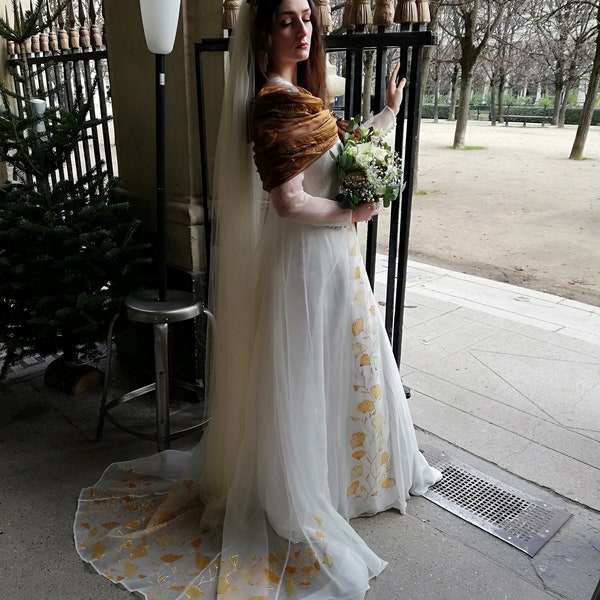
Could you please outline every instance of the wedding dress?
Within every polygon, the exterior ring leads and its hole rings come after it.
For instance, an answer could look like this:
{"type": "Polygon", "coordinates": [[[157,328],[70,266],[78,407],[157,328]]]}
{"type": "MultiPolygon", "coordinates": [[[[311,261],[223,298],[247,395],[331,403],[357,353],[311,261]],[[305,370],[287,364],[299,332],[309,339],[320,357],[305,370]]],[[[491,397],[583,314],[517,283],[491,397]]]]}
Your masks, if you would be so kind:
{"type": "MultiPolygon", "coordinates": [[[[348,523],[348,519],[394,508],[404,513],[408,494],[421,494],[441,476],[420,454],[400,376],[362,260],[354,226],[316,226],[281,217],[271,207],[267,215],[261,242],[257,325],[246,405],[244,434],[223,518],[210,523],[193,481],[185,478],[190,459],[204,460],[202,447],[194,453],[167,451],[147,458],[111,465],[96,485],[82,492],[74,528],[78,553],[103,575],[150,600],[199,598],[242,599],[363,599],[371,578],[381,572],[386,564],[371,551],[348,523]],[[174,502],[164,498],[174,497],[173,487],[184,493],[174,502]]],[[[304,172],[304,190],[316,197],[335,198],[335,163],[327,152],[304,172]]]]}
{"type": "Polygon", "coordinates": [[[254,62],[249,56],[252,9],[242,2],[231,59],[231,74],[225,93],[217,153],[215,235],[212,270],[218,332],[213,348],[208,395],[213,417],[198,445],[190,452],[168,450],[152,456],[110,465],[97,483],[81,492],[74,524],[75,545],[80,556],[104,576],[149,600],[363,600],[371,579],[385,569],[386,563],[373,553],[348,522],[350,518],[393,509],[404,512],[409,494],[421,494],[442,475],[427,464],[418,447],[398,368],[365,270],[349,212],[336,209],[337,180],[335,162],[327,151],[303,172],[273,191],[264,222],[256,217],[260,187],[246,133],[246,108],[254,75],[254,62]]]}

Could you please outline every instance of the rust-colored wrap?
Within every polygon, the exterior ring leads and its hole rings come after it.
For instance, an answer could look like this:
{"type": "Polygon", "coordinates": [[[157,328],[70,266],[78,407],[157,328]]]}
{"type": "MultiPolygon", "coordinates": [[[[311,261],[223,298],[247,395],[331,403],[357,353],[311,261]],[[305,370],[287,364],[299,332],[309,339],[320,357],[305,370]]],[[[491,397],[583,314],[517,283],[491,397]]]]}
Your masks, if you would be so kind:
{"type": "MultiPolygon", "coordinates": [[[[314,96],[304,89],[285,86],[270,86],[260,90],[255,102],[253,117],[253,125],[255,162],[265,190],[269,192],[304,170],[335,144],[338,139],[338,120],[332,111],[325,109],[322,100],[314,96]]],[[[345,124],[340,121],[340,128],[345,124]]]]}

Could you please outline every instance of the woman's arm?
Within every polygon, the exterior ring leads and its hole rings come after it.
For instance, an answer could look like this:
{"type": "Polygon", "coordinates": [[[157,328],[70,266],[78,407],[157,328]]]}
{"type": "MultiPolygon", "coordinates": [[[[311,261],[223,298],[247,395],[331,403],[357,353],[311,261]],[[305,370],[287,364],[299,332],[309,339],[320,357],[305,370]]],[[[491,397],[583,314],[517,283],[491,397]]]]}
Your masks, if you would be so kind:
{"type": "Polygon", "coordinates": [[[387,88],[386,105],[382,111],[364,123],[365,125],[373,127],[377,129],[381,129],[386,133],[390,131],[396,122],[396,117],[400,109],[403,97],[403,91],[407,81],[404,77],[400,81],[396,81],[401,63],[397,62],[391,75],[387,88]]]}
{"type": "Polygon", "coordinates": [[[367,221],[379,211],[376,203],[363,203],[353,210],[342,208],[339,202],[325,198],[313,196],[305,192],[303,188],[304,173],[300,173],[288,181],[278,186],[271,191],[271,202],[278,215],[283,218],[288,218],[302,223],[319,226],[332,226],[349,225],[354,222],[367,221]]]}

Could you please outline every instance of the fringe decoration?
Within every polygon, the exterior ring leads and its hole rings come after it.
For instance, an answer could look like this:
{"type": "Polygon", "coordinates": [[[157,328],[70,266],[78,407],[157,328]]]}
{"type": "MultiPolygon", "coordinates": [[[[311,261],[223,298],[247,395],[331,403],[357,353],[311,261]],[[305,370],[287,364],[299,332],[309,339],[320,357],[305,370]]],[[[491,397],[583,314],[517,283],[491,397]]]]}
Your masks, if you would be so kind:
{"type": "Polygon", "coordinates": [[[371,0],[355,0],[353,11],[354,18],[353,19],[353,23],[356,25],[362,25],[371,24],[373,20],[372,15],[371,4],[371,0]]]}
{"type": "Polygon", "coordinates": [[[429,4],[429,0],[417,0],[417,5],[418,19],[419,23],[429,23],[431,20],[429,4]]]}
{"type": "Polygon", "coordinates": [[[241,2],[240,0],[224,0],[223,6],[222,25],[222,29],[230,31],[234,29],[237,21],[237,17],[241,2]]]}
{"type": "Polygon", "coordinates": [[[377,26],[389,26],[393,25],[394,19],[394,13],[393,0],[376,0],[375,8],[373,18],[373,24],[377,26]]]}
{"type": "Polygon", "coordinates": [[[342,19],[342,28],[345,30],[352,30],[355,28],[355,24],[353,20],[354,14],[354,0],[345,0],[342,19]]]}
{"type": "Polygon", "coordinates": [[[399,23],[418,23],[418,13],[416,0],[399,0],[395,11],[394,22],[399,23]]]}
{"type": "Polygon", "coordinates": [[[322,33],[330,33],[333,28],[331,15],[331,11],[330,0],[314,0],[316,11],[321,24],[322,33]]]}

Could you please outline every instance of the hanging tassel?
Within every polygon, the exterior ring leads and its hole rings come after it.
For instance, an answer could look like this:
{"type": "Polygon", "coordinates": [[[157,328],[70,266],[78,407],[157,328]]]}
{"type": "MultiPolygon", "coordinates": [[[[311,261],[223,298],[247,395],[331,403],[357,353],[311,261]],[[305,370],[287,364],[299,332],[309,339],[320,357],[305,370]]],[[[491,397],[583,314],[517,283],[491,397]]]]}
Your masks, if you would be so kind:
{"type": "Polygon", "coordinates": [[[354,14],[354,0],[345,0],[342,19],[342,28],[347,31],[354,29],[355,24],[353,20],[354,14]]]}
{"type": "Polygon", "coordinates": [[[399,0],[395,11],[394,22],[399,23],[418,23],[418,13],[416,0],[399,0]]]}
{"type": "Polygon", "coordinates": [[[393,25],[394,11],[393,0],[376,0],[375,8],[373,18],[373,24],[377,26],[389,26],[393,25]]]}
{"type": "Polygon", "coordinates": [[[222,29],[230,31],[234,29],[237,21],[237,17],[241,2],[238,0],[224,0],[223,8],[222,25],[222,29]]]}
{"type": "Polygon", "coordinates": [[[372,15],[371,4],[371,0],[355,0],[354,4],[353,13],[353,23],[356,25],[364,25],[371,24],[373,20],[372,15]]]}
{"type": "Polygon", "coordinates": [[[330,0],[314,0],[317,16],[321,25],[321,29],[322,33],[330,33],[333,28],[332,24],[331,11],[330,0]]]}
{"type": "Polygon", "coordinates": [[[39,37],[40,41],[40,52],[45,53],[45,52],[49,52],[50,48],[49,47],[49,36],[47,32],[42,32],[39,37]]]}
{"type": "Polygon", "coordinates": [[[419,23],[429,23],[431,20],[429,4],[429,0],[417,0],[417,4],[418,20],[419,23]]]}

